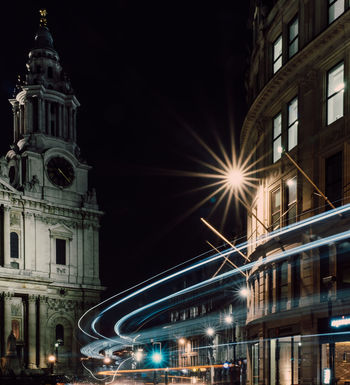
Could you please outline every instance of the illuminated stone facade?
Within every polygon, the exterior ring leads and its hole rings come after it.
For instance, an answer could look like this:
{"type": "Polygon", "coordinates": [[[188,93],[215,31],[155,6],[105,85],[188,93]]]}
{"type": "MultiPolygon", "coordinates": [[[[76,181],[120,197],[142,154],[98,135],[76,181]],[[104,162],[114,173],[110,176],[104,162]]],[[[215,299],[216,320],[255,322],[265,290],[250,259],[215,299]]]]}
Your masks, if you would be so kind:
{"type": "MultiPolygon", "coordinates": [[[[79,105],[69,81],[60,64],[59,57],[53,46],[52,35],[43,23],[35,36],[34,48],[29,52],[26,79],[18,84],[14,98],[10,100],[14,119],[14,135],[12,148],[0,161],[0,290],[1,295],[0,318],[0,339],[1,357],[6,353],[6,341],[12,329],[17,339],[17,353],[24,368],[32,369],[47,368],[49,354],[57,355],[56,372],[76,373],[80,355],[78,346],[77,321],[85,310],[98,302],[102,288],[99,277],[99,224],[102,213],[98,208],[95,191],[88,189],[88,172],[90,167],[80,158],[76,132],[76,112],[79,105]]],[[[1,138],[10,142],[12,138],[1,138]]]]}
{"type": "Polygon", "coordinates": [[[350,281],[350,237],[335,241],[331,236],[349,230],[348,215],[336,215],[289,232],[283,230],[304,220],[311,219],[335,206],[340,207],[349,203],[350,159],[349,90],[347,86],[350,75],[350,12],[347,2],[322,0],[280,1],[251,1],[251,21],[253,40],[247,86],[250,106],[243,125],[241,136],[241,148],[248,153],[253,150],[255,160],[261,159],[256,167],[265,169],[257,172],[257,185],[249,204],[253,214],[248,214],[247,237],[250,241],[249,256],[256,263],[249,273],[248,282],[250,293],[248,300],[246,332],[249,340],[253,341],[248,350],[248,384],[321,384],[327,369],[331,370],[331,381],[337,379],[339,385],[350,381],[349,336],[340,332],[349,330],[348,326],[332,328],[330,319],[350,315],[349,287],[350,281]],[[302,250],[303,246],[327,239],[333,239],[319,247],[302,250]],[[297,246],[301,252],[290,253],[297,246]],[[317,188],[328,198],[328,203],[317,188]]]}

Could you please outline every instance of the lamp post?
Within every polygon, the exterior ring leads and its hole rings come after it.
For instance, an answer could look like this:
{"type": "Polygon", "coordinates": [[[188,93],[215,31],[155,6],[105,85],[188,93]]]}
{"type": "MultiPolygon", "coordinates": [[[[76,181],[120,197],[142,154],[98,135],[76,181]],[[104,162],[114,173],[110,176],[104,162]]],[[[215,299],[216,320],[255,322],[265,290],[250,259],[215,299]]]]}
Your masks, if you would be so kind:
{"type": "Polygon", "coordinates": [[[50,374],[53,374],[53,368],[56,361],[56,356],[52,354],[48,356],[48,361],[50,365],[50,374]]]}

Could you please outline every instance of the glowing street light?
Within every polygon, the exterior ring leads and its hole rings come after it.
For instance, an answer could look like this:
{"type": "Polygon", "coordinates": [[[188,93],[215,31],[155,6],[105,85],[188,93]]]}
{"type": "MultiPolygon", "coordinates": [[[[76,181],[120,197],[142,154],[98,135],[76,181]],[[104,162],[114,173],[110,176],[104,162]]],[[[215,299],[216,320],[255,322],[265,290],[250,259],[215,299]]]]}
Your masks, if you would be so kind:
{"type": "Polygon", "coordinates": [[[152,360],[153,362],[158,364],[159,363],[162,361],[162,354],[158,352],[154,352],[152,355],[152,360]]]}
{"type": "Polygon", "coordinates": [[[143,351],[142,349],[138,349],[134,354],[134,357],[137,362],[138,362],[142,361],[143,357],[143,351]]]}
{"type": "Polygon", "coordinates": [[[209,336],[213,336],[215,334],[215,330],[211,327],[208,327],[206,330],[206,334],[209,336]]]}
{"type": "Polygon", "coordinates": [[[240,297],[245,298],[247,298],[249,296],[249,292],[248,288],[244,287],[240,289],[239,293],[240,297]]]}
{"type": "Polygon", "coordinates": [[[184,345],[185,343],[185,339],[184,338],[180,338],[178,341],[180,345],[184,345]]]}
{"type": "Polygon", "coordinates": [[[233,320],[233,317],[230,315],[226,315],[224,319],[225,323],[228,324],[232,324],[233,320]]]}
{"type": "Polygon", "coordinates": [[[56,361],[56,356],[52,354],[48,356],[48,361],[50,365],[50,371],[52,375],[53,373],[53,367],[56,361]]]}
{"type": "Polygon", "coordinates": [[[105,356],[103,360],[103,362],[105,365],[109,365],[112,361],[110,357],[109,356],[105,356]]]}

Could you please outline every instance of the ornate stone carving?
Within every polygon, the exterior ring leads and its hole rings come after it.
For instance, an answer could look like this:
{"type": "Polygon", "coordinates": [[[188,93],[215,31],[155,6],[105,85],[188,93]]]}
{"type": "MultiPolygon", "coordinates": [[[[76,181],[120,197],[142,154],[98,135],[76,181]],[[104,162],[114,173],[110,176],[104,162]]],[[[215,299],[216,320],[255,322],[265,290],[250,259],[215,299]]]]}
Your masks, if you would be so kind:
{"type": "Polygon", "coordinates": [[[65,311],[71,312],[75,309],[76,305],[75,301],[70,300],[58,299],[52,298],[48,298],[48,306],[49,310],[60,311],[62,310],[65,311]]]}
{"type": "Polygon", "coordinates": [[[20,303],[12,303],[11,306],[11,315],[14,316],[18,316],[18,317],[22,316],[22,304],[20,303]]]}
{"type": "Polygon", "coordinates": [[[11,211],[10,216],[10,226],[20,226],[20,221],[21,221],[20,217],[20,213],[18,212],[11,211]]]}

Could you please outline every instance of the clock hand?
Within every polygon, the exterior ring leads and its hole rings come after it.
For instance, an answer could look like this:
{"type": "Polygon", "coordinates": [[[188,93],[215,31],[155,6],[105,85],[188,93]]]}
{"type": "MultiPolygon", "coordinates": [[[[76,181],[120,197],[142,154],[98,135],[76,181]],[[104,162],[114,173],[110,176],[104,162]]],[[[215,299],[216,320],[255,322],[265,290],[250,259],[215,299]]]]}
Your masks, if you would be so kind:
{"type": "Polygon", "coordinates": [[[57,169],[63,176],[67,181],[69,183],[72,181],[64,174],[62,170],[58,167],[57,169]]]}

